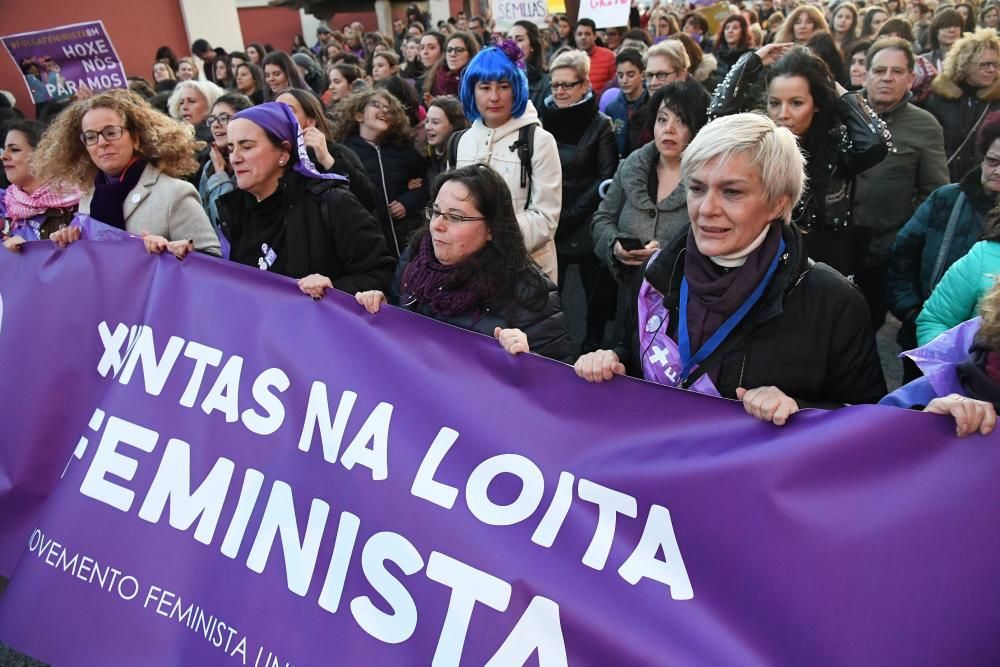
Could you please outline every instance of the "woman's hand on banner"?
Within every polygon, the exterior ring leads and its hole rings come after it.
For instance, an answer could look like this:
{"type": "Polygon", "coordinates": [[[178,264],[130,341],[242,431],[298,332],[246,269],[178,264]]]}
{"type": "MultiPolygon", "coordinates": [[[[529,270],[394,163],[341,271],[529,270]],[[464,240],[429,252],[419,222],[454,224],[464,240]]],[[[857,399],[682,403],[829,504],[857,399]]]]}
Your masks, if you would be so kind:
{"type": "Polygon", "coordinates": [[[324,295],[326,290],[334,288],[331,281],[328,277],[318,274],[311,274],[300,279],[297,284],[300,290],[305,294],[312,297],[315,301],[321,299],[324,295]]]}
{"type": "Polygon", "coordinates": [[[4,247],[11,252],[16,253],[20,253],[26,240],[23,237],[16,235],[4,238],[3,245],[4,247]]]}
{"type": "Polygon", "coordinates": [[[574,370],[578,376],[590,382],[598,383],[603,381],[610,380],[616,375],[625,375],[625,368],[614,351],[608,350],[597,350],[581,356],[574,365],[574,370]]]}
{"type": "Polygon", "coordinates": [[[530,352],[527,336],[524,332],[517,328],[504,329],[500,327],[496,327],[494,331],[494,336],[500,343],[504,350],[513,355],[530,352]]]}
{"type": "Polygon", "coordinates": [[[790,416],[800,409],[795,400],[785,394],[775,386],[766,386],[748,390],[741,387],[736,390],[737,399],[741,400],[747,413],[754,417],[763,421],[767,421],[779,426],[784,425],[790,416]]]}
{"type": "Polygon", "coordinates": [[[71,226],[59,228],[48,237],[60,248],[64,248],[77,241],[81,238],[81,231],[79,227],[71,226]]]}
{"type": "Polygon", "coordinates": [[[386,298],[383,292],[376,290],[368,290],[370,291],[357,292],[355,295],[356,301],[365,308],[368,312],[373,314],[379,312],[381,305],[386,302],[386,298]]]}
{"type": "Polygon", "coordinates": [[[956,423],[956,436],[961,437],[978,432],[986,436],[993,431],[997,422],[997,415],[994,407],[991,403],[962,396],[958,394],[951,394],[947,396],[933,399],[924,409],[925,412],[953,416],[956,423]]]}

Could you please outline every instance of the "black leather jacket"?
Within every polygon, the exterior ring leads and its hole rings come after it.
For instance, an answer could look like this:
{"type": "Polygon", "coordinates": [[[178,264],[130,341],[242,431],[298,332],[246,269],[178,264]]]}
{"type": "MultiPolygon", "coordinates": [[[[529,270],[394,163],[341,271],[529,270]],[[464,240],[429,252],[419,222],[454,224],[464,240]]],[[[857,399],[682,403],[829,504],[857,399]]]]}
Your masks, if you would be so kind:
{"type": "MultiPolygon", "coordinates": [[[[827,144],[834,148],[819,155],[807,156],[808,184],[793,212],[792,220],[803,230],[808,231],[820,226],[842,227],[850,223],[850,190],[854,177],[883,160],[891,146],[891,135],[885,124],[870,107],[860,93],[848,92],[839,98],[837,104],[837,124],[831,129],[827,144]]],[[[755,52],[748,52],[742,56],[730,70],[716,90],[708,111],[710,120],[727,115],[754,110],[754,89],[763,74],[763,64],[755,52]]]]}

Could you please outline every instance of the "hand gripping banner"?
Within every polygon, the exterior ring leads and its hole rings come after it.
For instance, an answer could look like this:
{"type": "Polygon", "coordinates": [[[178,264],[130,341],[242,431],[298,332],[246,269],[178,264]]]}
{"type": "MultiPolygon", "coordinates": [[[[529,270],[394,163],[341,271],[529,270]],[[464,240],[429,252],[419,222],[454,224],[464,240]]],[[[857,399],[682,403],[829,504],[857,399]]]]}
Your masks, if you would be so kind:
{"type": "Polygon", "coordinates": [[[589,386],[566,366],[533,355],[509,356],[495,341],[392,308],[370,316],[347,295],[332,292],[318,303],[300,294],[293,281],[203,256],[150,256],[136,240],[77,243],[61,252],[48,242],[28,243],[21,256],[0,251],[0,397],[0,572],[12,579],[0,602],[0,641],[53,665],[545,665],[988,665],[1000,662],[1000,525],[1000,444],[994,436],[956,440],[950,419],[880,406],[800,412],[782,429],[750,418],[738,403],[622,378],[589,386]]]}

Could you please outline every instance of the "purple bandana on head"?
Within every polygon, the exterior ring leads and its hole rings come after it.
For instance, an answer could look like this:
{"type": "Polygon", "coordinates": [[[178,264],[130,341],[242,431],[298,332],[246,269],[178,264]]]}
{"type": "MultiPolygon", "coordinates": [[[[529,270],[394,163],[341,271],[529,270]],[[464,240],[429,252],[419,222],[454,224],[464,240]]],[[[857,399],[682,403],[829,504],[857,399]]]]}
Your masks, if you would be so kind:
{"type": "Polygon", "coordinates": [[[287,104],[279,102],[268,102],[239,111],[233,118],[244,118],[253,122],[269,133],[281,140],[296,146],[298,159],[293,166],[294,170],[307,178],[337,180],[347,182],[348,178],[334,173],[320,173],[308,156],[302,132],[293,111],[287,104]]]}

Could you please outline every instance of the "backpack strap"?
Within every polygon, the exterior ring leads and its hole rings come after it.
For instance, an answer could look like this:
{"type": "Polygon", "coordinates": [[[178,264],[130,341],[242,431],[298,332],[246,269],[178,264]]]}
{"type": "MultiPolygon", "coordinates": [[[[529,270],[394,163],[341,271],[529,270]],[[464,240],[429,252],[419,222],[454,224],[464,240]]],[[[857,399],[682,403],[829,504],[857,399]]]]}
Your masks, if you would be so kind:
{"type": "Polygon", "coordinates": [[[531,202],[531,187],[532,165],[534,135],[538,124],[532,123],[519,129],[518,141],[511,147],[516,149],[521,165],[521,188],[527,188],[527,196],[525,206],[526,210],[531,202]]]}
{"type": "Polygon", "coordinates": [[[447,166],[448,170],[457,168],[458,151],[459,143],[462,136],[468,129],[463,129],[453,133],[449,138],[447,149],[447,166]]]}

